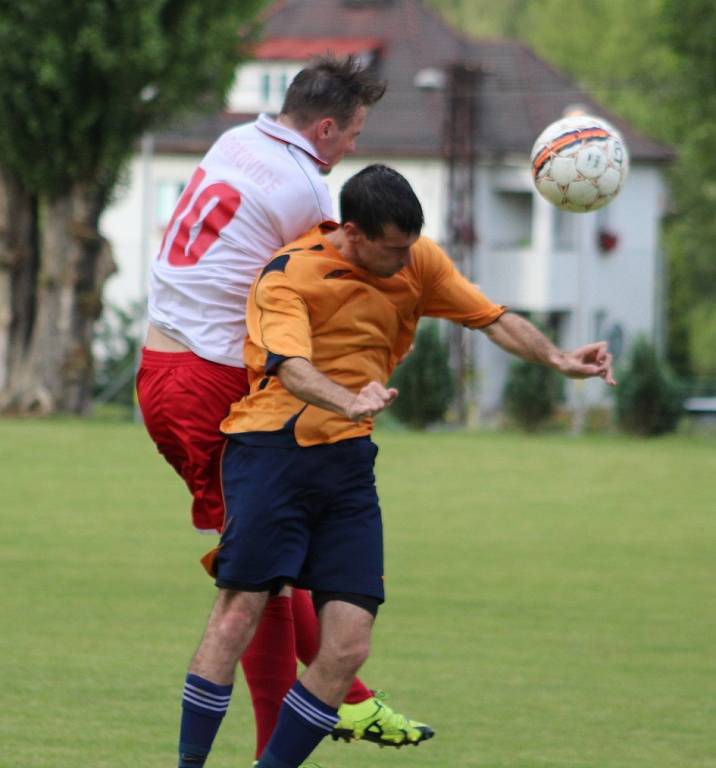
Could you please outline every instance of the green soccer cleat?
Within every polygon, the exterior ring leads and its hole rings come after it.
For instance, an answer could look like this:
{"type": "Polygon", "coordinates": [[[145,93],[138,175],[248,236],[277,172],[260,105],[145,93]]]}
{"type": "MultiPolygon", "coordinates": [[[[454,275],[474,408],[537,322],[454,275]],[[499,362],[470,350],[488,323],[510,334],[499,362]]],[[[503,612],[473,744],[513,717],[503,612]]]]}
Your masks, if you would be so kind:
{"type": "Polygon", "coordinates": [[[386,695],[380,691],[374,691],[374,697],[354,705],[342,704],[338,711],[340,719],[331,734],[334,741],[340,739],[348,742],[352,740],[366,740],[382,746],[400,747],[404,745],[416,745],[434,736],[434,731],[427,725],[411,720],[396,712],[385,703],[386,695]]]}

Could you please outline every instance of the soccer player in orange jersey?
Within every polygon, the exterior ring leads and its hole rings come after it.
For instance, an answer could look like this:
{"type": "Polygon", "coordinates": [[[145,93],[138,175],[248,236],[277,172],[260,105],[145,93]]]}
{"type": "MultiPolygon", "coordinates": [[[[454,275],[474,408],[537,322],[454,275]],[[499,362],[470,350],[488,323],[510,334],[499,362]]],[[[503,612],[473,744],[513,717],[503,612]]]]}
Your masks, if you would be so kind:
{"type": "MultiPolygon", "coordinates": [[[[189,667],[188,686],[209,686],[217,709],[228,705],[235,668],[270,593],[288,582],[311,589],[321,624],[321,644],[317,656],[286,695],[275,731],[259,760],[258,768],[297,768],[339,721],[337,709],[368,652],[372,625],[384,597],[382,527],[373,471],[377,449],[371,440],[372,417],[389,406],[400,393],[386,385],[393,368],[410,347],[420,316],[443,317],[484,332],[497,345],[523,358],[549,366],[572,378],[600,377],[613,385],[611,357],[603,341],[568,352],[558,349],[530,323],[491,301],[457,271],[447,255],[430,239],[419,236],[424,221],[420,204],[406,180],[394,170],[377,164],[351,177],[341,191],[341,225],[328,222],[277,252],[253,285],[248,303],[245,356],[251,394],[233,405],[221,428],[228,438],[223,461],[223,486],[228,514],[220,545],[210,564],[219,592],[202,641],[189,667]]],[[[210,724],[190,712],[183,718],[180,739],[181,768],[204,764],[220,721],[210,724]]]]}

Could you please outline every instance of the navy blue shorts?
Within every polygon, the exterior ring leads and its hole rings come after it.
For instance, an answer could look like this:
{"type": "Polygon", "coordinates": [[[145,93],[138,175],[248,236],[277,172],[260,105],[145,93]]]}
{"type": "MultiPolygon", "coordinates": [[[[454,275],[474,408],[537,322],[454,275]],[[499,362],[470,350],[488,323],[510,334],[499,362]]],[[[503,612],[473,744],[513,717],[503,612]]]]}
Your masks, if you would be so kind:
{"type": "Polygon", "coordinates": [[[285,447],[245,445],[233,439],[227,441],[223,461],[223,489],[227,513],[216,564],[216,586],[245,591],[272,591],[287,583],[315,591],[364,595],[383,603],[383,550],[381,514],[375,485],[374,464],[377,448],[367,436],[333,444],[308,447],[285,447]]]}

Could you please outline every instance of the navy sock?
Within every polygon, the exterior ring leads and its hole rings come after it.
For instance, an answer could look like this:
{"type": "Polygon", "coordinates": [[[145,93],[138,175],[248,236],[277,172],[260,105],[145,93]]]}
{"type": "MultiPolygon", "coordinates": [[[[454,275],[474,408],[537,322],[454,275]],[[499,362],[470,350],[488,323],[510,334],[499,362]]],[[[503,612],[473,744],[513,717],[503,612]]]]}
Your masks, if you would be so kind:
{"type": "Polygon", "coordinates": [[[306,759],[319,743],[332,729],[338,721],[337,710],[323,702],[308,691],[297,681],[286,695],[280,711],[278,721],[271,738],[259,761],[258,768],[296,768],[306,759]]]}
{"type": "Polygon", "coordinates": [[[219,727],[228,707],[233,685],[217,685],[196,675],[187,674],[183,694],[178,768],[200,768],[204,765],[219,727]]]}

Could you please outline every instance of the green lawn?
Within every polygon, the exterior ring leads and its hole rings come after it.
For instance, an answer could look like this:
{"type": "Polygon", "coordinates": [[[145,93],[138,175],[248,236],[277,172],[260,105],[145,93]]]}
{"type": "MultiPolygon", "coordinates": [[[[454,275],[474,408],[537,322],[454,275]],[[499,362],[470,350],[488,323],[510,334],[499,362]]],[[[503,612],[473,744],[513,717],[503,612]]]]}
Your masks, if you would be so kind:
{"type": "MultiPolygon", "coordinates": [[[[371,685],[389,690],[397,707],[435,726],[437,738],[417,749],[380,750],[369,744],[324,744],[314,758],[327,768],[423,766],[427,768],[703,768],[716,766],[716,441],[681,437],[644,442],[621,438],[524,437],[504,434],[423,434],[380,433],[379,483],[386,524],[388,601],[378,618],[373,655],[363,674],[371,685]]],[[[185,667],[205,621],[214,590],[196,560],[214,541],[194,534],[188,522],[188,497],[179,480],[156,454],[140,426],[119,423],[0,421],[0,671],[0,767],[5,768],[171,768],[174,764],[180,693],[185,667]]],[[[251,765],[252,719],[241,683],[208,765],[212,768],[247,768],[251,765]]]]}

